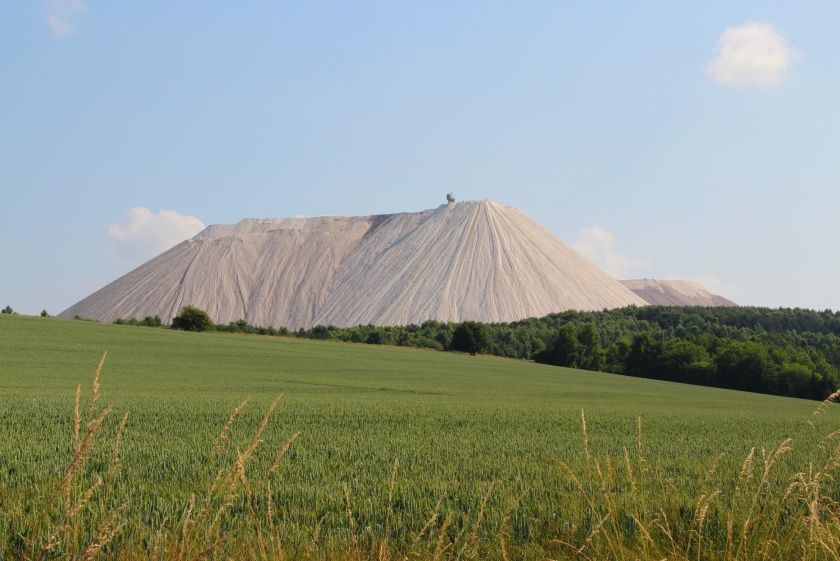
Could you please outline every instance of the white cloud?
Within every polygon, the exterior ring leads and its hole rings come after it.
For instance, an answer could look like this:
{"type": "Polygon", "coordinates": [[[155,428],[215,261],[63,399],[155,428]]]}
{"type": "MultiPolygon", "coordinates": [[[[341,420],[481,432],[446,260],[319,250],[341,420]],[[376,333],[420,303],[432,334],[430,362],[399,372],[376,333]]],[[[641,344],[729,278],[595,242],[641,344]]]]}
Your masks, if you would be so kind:
{"type": "Polygon", "coordinates": [[[46,0],[47,22],[53,34],[57,37],[63,38],[71,36],[75,32],[82,15],[88,11],[88,5],[82,0],[46,0]]]}
{"type": "Polygon", "coordinates": [[[742,88],[747,87],[770,88],[780,83],[793,62],[794,52],[786,40],[771,24],[748,22],[740,26],[727,28],[717,43],[716,56],[707,66],[706,71],[710,78],[718,84],[742,88]]]}
{"type": "Polygon", "coordinates": [[[200,232],[205,227],[201,219],[169,210],[162,210],[155,213],[144,207],[134,207],[127,212],[121,222],[109,225],[107,231],[113,241],[112,252],[116,255],[132,260],[143,260],[153,257],[200,232]]]}
{"type": "Polygon", "coordinates": [[[613,276],[620,279],[628,278],[638,271],[650,266],[650,262],[646,259],[640,259],[626,256],[618,253],[614,236],[609,232],[598,226],[590,226],[580,231],[571,245],[576,251],[613,276]]]}
{"type": "Polygon", "coordinates": [[[725,281],[714,275],[704,274],[676,275],[668,274],[663,277],[667,280],[683,280],[697,283],[710,292],[732,300],[736,299],[740,292],[740,287],[733,283],[725,281]]]}

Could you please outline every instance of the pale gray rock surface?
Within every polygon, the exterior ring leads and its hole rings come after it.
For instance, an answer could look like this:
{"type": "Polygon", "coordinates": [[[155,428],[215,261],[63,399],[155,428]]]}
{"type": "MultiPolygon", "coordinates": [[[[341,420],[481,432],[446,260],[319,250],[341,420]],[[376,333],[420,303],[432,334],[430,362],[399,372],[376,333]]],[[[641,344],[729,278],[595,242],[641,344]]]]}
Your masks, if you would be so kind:
{"type": "Polygon", "coordinates": [[[679,306],[717,306],[728,307],[738,305],[723,297],[710,292],[697,283],[681,280],[634,279],[619,281],[650,305],[679,306]]]}
{"type": "Polygon", "coordinates": [[[353,326],[358,324],[403,325],[427,320],[505,322],[567,310],[596,310],[646,304],[642,298],[573,251],[517,209],[488,201],[466,201],[419,212],[369,216],[272,219],[246,219],[235,225],[214,225],[130,272],[61,313],[62,317],[80,316],[108,322],[118,318],[139,318],[157,314],[167,323],[184,305],[196,305],[221,324],[245,318],[251,324],[295,329],[317,325],[353,326]]]}

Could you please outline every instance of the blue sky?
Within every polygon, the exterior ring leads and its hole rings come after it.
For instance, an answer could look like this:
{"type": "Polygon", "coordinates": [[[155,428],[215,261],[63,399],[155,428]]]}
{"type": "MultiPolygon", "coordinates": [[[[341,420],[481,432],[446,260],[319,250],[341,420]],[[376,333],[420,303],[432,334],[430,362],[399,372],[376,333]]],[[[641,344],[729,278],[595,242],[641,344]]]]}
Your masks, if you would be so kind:
{"type": "Polygon", "coordinates": [[[836,30],[840,7],[836,2],[597,2],[251,2],[239,3],[72,0],[17,0],[0,4],[0,264],[0,302],[25,313],[58,312],[205,224],[235,222],[245,217],[375,213],[418,210],[439,205],[450,190],[460,199],[488,198],[516,207],[620,277],[688,277],[744,304],[840,309],[840,42],[836,30]]]}

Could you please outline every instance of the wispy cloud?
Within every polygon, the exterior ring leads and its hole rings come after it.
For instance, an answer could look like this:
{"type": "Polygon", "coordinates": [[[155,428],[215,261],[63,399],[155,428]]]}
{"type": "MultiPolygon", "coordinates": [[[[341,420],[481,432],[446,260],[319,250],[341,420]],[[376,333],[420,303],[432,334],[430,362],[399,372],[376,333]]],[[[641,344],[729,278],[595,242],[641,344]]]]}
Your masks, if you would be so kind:
{"type": "Polygon", "coordinates": [[[46,0],[46,8],[47,22],[54,36],[61,38],[65,38],[74,34],[80,22],[81,18],[89,9],[86,3],[82,0],[46,0]]]}
{"type": "Polygon", "coordinates": [[[576,251],[613,276],[621,279],[630,277],[650,266],[649,260],[625,256],[618,251],[614,235],[599,226],[589,226],[578,233],[571,245],[576,251]]]}
{"type": "Polygon", "coordinates": [[[162,210],[156,213],[144,207],[134,207],[127,212],[121,222],[109,225],[107,231],[113,241],[112,254],[134,261],[148,259],[195,235],[205,227],[201,219],[170,210],[162,210]]]}
{"type": "Polygon", "coordinates": [[[748,22],[740,26],[727,28],[717,43],[716,55],[706,68],[707,75],[715,82],[721,85],[743,88],[749,87],[762,88],[771,88],[780,83],[794,62],[795,52],[784,37],[771,24],[748,22]]]}

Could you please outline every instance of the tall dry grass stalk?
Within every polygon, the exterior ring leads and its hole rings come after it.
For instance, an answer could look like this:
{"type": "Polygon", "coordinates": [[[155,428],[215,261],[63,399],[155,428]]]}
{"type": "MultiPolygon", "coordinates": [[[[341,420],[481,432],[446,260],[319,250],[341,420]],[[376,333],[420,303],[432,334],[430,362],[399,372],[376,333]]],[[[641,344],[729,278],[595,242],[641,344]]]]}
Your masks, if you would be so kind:
{"type": "Polygon", "coordinates": [[[118,519],[124,509],[124,505],[112,510],[97,527],[92,524],[95,520],[90,512],[90,506],[98,495],[103,493],[104,477],[114,478],[119,468],[119,448],[127,417],[124,417],[117,430],[117,436],[112,445],[112,462],[105,474],[99,474],[87,469],[88,460],[92,452],[99,444],[101,430],[112,409],[110,405],[99,411],[97,403],[100,396],[99,380],[107,355],[103,352],[96,367],[91,388],[90,400],[83,419],[81,412],[81,385],[77,386],[74,398],[71,455],[60,483],[43,501],[43,508],[35,524],[21,548],[22,558],[29,560],[38,560],[58,557],[91,561],[113,540],[123,525],[118,519]]]}
{"type": "Polygon", "coordinates": [[[74,402],[73,431],[73,441],[74,449],[78,447],[80,435],[81,421],[80,408],[81,386],[79,383],[76,389],[74,402]]]}
{"type": "Polygon", "coordinates": [[[586,418],[584,409],[582,407],[580,413],[581,420],[584,452],[587,463],[588,465],[591,461],[591,456],[589,448],[589,436],[587,428],[586,418]]]}
{"type": "Polygon", "coordinates": [[[834,392],[830,394],[827,398],[823,400],[813,412],[812,417],[820,416],[826,411],[830,404],[835,403],[839,397],[840,399],[840,388],[834,392]]]}
{"type": "MultiPolygon", "coordinates": [[[[788,456],[798,443],[789,437],[770,449],[754,446],[738,463],[726,462],[724,453],[717,454],[698,474],[696,498],[691,502],[670,493],[671,485],[658,463],[663,459],[645,456],[642,419],[635,419],[636,447],[620,447],[615,457],[592,446],[585,410],[580,411],[582,439],[578,458],[550,460],[567,481],[579,507],[563,512],[557,535],[517,536],[518,508],[528,494],[511,497],[490,482],[482,499],[467,511],[454,509],[446,496],[440,496],[422,527],[408,538],[392,539],[398,524],[400,459],[387,470],[387,500],[379,529],[374,531],[364,509],[365,499],[353,497],[347,482],[335,496],[337,510],[327,535],[328,514],[323,514],[301,543],[290,543],[284,534],[282,503],[274,503],[274,493],[283,480],[275,475],[301,434],[295,431],[269,457],[260,452],[281,395],[269,404],[252,435],[239,446],[232,435],[248,400],[243,401],[230,412],[215,442],[219,461],[230,456],[230,464],[220,468],[202,493],[193,494],[177,520],[162,523],[146,543],[120,533],[133,522],[125,518],[129,504],[107,499],[121,468],[121,452],[129,417],[124,414],[116,425],[109,445],[103,441],[103,428],[111,420],[112,406],[100,407],[100,376],[104,366],[104,353],[94,372],[89,403],[82,405],[81,385],[76,389],[73,410],[73,431],[68,464],[61,480],[44,501],[37,525],[21,534],[27,536],[13,558],[37,561],[52,559],[91,561],[98,559],[190,561],[196,559],[383,561],[435,561],[539,559],[712,561],[771,560],[840,561],[840,509],[837,473],[840,468],[840,430],[834,430],[801,455],[808,462],[795,470],[788,456]],[[111,461],[89,461],[92,455],[107,458],[111,461]],[[256,471],[253,466],[264,462],[268,469],[256,471]]],[[[816,407],[812,418],[824,415],[840,391],[816,407]]]]}
{"type": "MultiPolygon", "coordinates": [[[[590,454],[584,412],[580,419],[584,428],[584,456],[591,458],[580,471],[573,471],[565,461],[553,460],[569,480],[585,508],[576,527],[589,529],[575,545],[564,538],[552,541],[561,550],[554,558],[601,559],[621,559],[691,561],[711,560],[748,561],[762,559],[840,561],[840,504],[833,498],[840,494],[835,478],[840,465],[840,445],[834,441],[840,436],[836,430],[821,440],[805,469],[792,472],[782,459],[794,450],[794,440],[788,437],[772,449],[752,448],[731,476],[731,484],[713,488],[713,473],[718,472],[723,454],[714,456],[704,478],[699,482],[701,490],[690,511],[691,517],[686,519],[682,506],[667,494],[667,482],[655,476],[642,453],[641,422],[637,420],[637,450],[634,458],[625,448],[619,463],[607,456],[600,458],[590,454]],[[780,493],[778,482],[789,482],[780,493]]],[[[823,415],[840,391],[816,407],[814,415],[823,415]]]]}
{"type": "Polygon", "coordinates": [[[231,434],[249,400],[242,401],[229,414],[214,444],[215,450],[234,453],[230,465],[219,470],[203,492],[191,496],[178,520],[163,521],[144,545],[126,537],[118,543],[121,533],[133,521],[125,519],[128,502],[102,511],[122,466],[122,450],[128,428],[128,415],[124,413],[114,427],[109,444],[103,437],[103,429],[112,417],[113,409],[110,405],[100,409],[102,375],[105,363],[104,353],[96,366],[87,403],[83,403],[81,386],[77,387],[74,397],[71,453],[63,478],[44,504],[42,514],[15,557],[28,560],[66,559],[89,561],[100,558],[118,558],[123,560],[182,561],[202,559],[245,559],[263,561],[293,559],[329,559],[363,561],[479,559],[497,544],[501,544],[504,559],[511,558],[507,548],[508,523],[520,499],[511,502],[499,526],[485,529],[485,520],[495,485],[490,484],[473,517],[459,518],[453,510],[443,508],[445,496],[439,498],[427,522],[408,543],[394,543],[389,538],[391,529],[396,523],[395,503],[398,492],[399,459],[395,457],[387,482],[387,503],[382,535],[371,541],[369,528],[359,528],[349,485],[343,484],[343,506],[346,516],[347,539],[343,547],[334,540],[322,543],[322,531],[328,515],[324,514],[312,528],[311,539],[300,549],[284,543],[283,527],[274,523],[283,513],[277,513],[273,501],[272,477],[302,434],[296,431],[278,448],[268,469],[260,474],[256,487],[249,478],[250,470],[282,395],[270,403],[250,439],[240,449],[231,434]],[[101,473],[88,467],[93,452],[109,457],[101,473]],[[239,532],[231,535],[230,528],[238,528],[239,532]],[[247,534],[239,535],[242,529],[249,529],[247,534]]]}
{"type": "Polygon", "coordinates": [[[217,442],[215,446],[216,450],[220,452],[224,451],[225,447],[229,441],[229,433],[231,428],[245,406],[249,401],[245,399],[231,411],[222,429],[217,438],[217,442]]]}
{"type": "Polygon", "coordinates": [[[299,438],[301,434],[300,432],[296,432],[285,442],[276,455],[274,460],[271,466],[268,471],[268,474],[273,474],[279,467],[282,460],[286,454],[292,446],[299,438]]]}
{"type": "Polygon", "coordinates": [[[93,419],[96,409],[96,404],[99,397],[100,384],[99,383],[101,372],[104,365],[107,354],[106,350],[101,356],[99,361],[96,367],[91,388],[91,399],[88,408],[88,417],[93,419]]]}
{"type": "Polygon", "coordinates": [[[107,475],[112,478],[115,476],[119,469],[121,460],[120,457],[122,441],[128,418],[128,413],[125,413],[122,418],[119,425],[111,447],[111,460],[107,475]]]}

